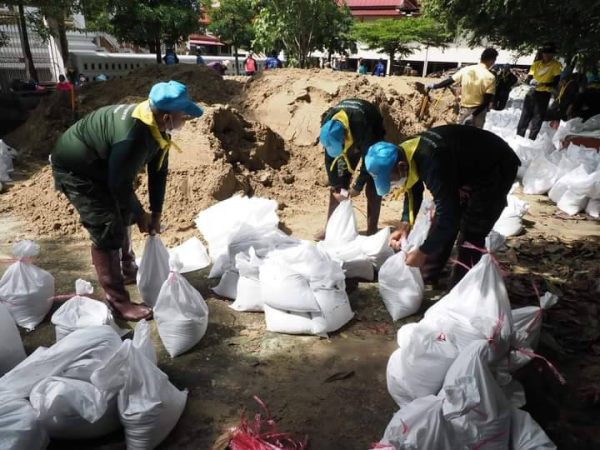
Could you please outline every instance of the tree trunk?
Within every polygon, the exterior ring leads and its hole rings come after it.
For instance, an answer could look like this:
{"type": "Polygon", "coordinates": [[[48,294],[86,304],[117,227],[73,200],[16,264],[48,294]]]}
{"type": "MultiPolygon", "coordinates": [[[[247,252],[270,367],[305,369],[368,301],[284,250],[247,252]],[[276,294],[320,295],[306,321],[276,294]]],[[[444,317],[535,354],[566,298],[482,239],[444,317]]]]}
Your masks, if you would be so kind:
{"type": "Polygon", "coordinates": [[[25,61],[26,76],[30,79],[32,79],[37,82],[39,81],[37,71],[34,64],[27,30],[27,25],[25,16],[23,3],[19,1],[18,5],[19,23],[19,29],[20,39],[25,61]]]}
{"type": "Polygon", "coordinates": [[[389,66],[387,71],[390,76],[392,75],[392,68],[395,56],[395,51],[390,51],[390,57],[389,66]]]}
{"type": "Polygon", "coordinates": [[[58,28],[58,38],[61,51],[61,54],[64,62],[69,60],[69,48],[67,36],[66,31],[65,16],[64,11],[57,20],[58,28]]]}
{"type": "Polygon", "coordinates": [[[235,67],[236,75],[240,75],[239,71],[238,58],[238,51],[237,47],[234,46],[233,48],[235,61],[235,67]]]}
{"type": "Polygon", "coordinates": [[[161,64],[162,63],[161,46],[160,37],[158,36],[156,36],[154,41],[156,60],[157,64],[161,64]]]}

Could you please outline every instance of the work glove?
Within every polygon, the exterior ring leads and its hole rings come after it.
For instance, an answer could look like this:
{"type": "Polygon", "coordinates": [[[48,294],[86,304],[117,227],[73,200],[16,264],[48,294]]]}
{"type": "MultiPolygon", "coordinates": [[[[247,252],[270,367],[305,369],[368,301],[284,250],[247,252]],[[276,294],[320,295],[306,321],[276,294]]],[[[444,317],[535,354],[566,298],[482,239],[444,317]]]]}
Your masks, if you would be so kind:
{"type": "Polygon", "coordinates": [[[429,91],[435,89],[435,85],[434,83],[430,83],[425,86],[426,91],[429,91]]]}
{"type": "Polygon", "coordinates": [[[530,79],[529,85],[535,87],[537,87],[539,84],[537,80],[533,79],[531,81],[530,79]]]}

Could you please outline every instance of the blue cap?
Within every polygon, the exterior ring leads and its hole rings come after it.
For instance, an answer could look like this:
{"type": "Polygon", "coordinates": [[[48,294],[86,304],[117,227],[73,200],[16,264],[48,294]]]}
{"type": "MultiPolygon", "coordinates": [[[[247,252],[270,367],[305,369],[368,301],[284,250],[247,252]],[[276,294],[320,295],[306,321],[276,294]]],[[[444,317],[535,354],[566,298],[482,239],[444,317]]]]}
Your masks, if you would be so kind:
{"type": "Polygon", "coordinates": [[[392,143],[380,141],[370,147],[364,160],[367,170],[374,180],[377,193],[380,197],[386,195],[390,190],[392,169],[398,158],[398,147],[392,143]]]}
{"type": "Polygon", "coordinates": [[[320,141],[329,156],[334,158],[342,154],[345,138],[345,127],[339,120],[329,120],[321,127],[320,134],[320,141]]]}
{"type": "Polygon", "coordinates": [[[201,108],[189,98],[186,86],[176,81],[170,81],[168,82],[161,82],[154,85],[150,90],[149,99],[152,107],[161,111],[170,112],[178,111],[193,117],[200,117],[203,113],[203,109],[201,108]]]}

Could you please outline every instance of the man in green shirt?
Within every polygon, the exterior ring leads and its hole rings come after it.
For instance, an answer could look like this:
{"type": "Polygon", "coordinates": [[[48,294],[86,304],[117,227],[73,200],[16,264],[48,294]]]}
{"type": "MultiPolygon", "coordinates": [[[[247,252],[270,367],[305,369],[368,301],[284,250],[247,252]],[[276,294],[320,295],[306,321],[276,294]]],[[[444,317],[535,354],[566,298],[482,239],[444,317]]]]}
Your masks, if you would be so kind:
{"type": "Polygon", "coordinates": [[[134,282],[137,269],[131,248],[130,225],[136,222],[141,232],[153,234],[160,232],[160,222],[166,186],[169,147],[176,145],[170,141],[169,132],[180,127],[191,117],[200,117],[203,112],[189,97],[185,85],[175,81],[156,83],[150,91],[149,99],[136,105],[115,105],[103,107],[89,114],[69,128],[58,141],[51,155],[51,161],[56,188],[63,192],[79,213],[81,222],[88,232],[92,241],[91,252],[99,282],[104,290],[107,302],[120,318],[135,321],[150,317],[153,311],[147,306],[132,303],[125,287],[126,282],[134,282]],[[146,212],[135,194],[134,184],[137,174],[147,166],[150,213],[146,212]]]}

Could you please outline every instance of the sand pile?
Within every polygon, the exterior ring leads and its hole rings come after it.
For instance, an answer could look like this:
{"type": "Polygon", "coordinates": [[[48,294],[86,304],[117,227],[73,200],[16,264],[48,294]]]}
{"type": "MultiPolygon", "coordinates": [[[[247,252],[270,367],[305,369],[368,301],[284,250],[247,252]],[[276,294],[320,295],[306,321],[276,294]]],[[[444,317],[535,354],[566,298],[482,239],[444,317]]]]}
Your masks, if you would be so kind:
{"type": "MultiPolygon", "coordinates": [[[[135,102],[143,99],[150,86],[159,79],[177,79],[187,84],[193,97],[205,105],[204,117],[189,122],[174,135],[174,141],[183,149],[182,153],[171,150],[169,179],[163,220],[168,229],[164,236],[167,243],[174,243],[194,233],[192,220],[199,211],[236,193],[269,197],[279,201],[283,217],[315,208],[322,209],[327,195],[323,153],[317,142],[321,116],[328,108],[347,97],[358,97],[372,101],[381,108],[389,138],[394,141],[423,130],[429,125],[455,120],[454,99],[448,92],[435,93],[427,122],[417,121],[416,114],[421,98],[409,81],[400,77],[380,78],[359,76],[355,74],[326,71],[279,70],[267,72],[248,82],[223,80],[206,68],[190,65],[181,65],[174,68],[164,66],[142,69],[123,79],[92,85],[83,90],[80,97],[81,111],[88,111],[105,104],[135,102]]],[[[77,214],[62,195],[54,191],[50,167],[44,167],[2,196],[0,213],[9,212],[28,219],[30,231],[43,235],[84,235],[77,214]]],[[[43,160],[53,147],[55,140],[68,125],[68,115],[48,114],[56,104],[51,99],[35,111],[29,122],[7,138],[10,144],[43,160]]],[[[142,176],[137,196],[145,203],[147,198],[146,176],[142,176]]]]}

